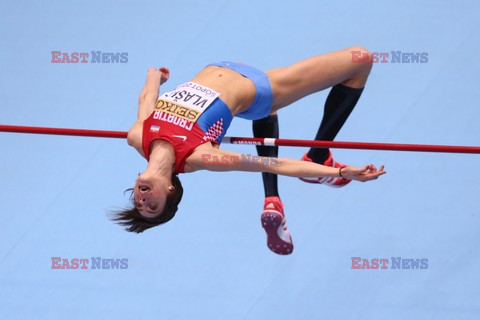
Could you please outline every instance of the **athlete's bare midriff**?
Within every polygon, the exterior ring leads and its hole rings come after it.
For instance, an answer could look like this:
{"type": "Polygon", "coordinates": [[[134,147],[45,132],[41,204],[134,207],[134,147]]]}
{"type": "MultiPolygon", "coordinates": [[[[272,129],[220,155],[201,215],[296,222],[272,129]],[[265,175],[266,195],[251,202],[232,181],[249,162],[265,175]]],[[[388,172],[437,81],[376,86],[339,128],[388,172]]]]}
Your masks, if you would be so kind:
{"type": "Polygon", "coordinates": [[[208,66],[198,73],[192,80],[192,81],[204,86],[206,86],[214,90],[220,94],[219,98],[226,104],[231,111],[233,116],[248,109],[254,100],[256,91],[253,81],[232,70],[226,68],[214,66],[208,66]]]}

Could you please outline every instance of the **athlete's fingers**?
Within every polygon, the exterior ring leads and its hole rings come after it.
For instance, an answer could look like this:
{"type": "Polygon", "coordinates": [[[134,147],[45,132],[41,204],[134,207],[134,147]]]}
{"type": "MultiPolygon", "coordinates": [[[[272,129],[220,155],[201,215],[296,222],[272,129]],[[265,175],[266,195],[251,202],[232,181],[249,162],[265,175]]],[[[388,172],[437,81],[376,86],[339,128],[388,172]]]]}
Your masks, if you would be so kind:
{"type": "Polygon", "coordinates": [[[364,176],[365,180],[365,181],[369,181],[377,178],[377,174],[371,174],[364,176]]]}
{"type": "Polygon", "coordinates": [[[384,168],[383,164],[378,170],[375,165],[371,164],[364,166],[360,168],[352,167],[346,167],[344,171],[346,175],[349,179],[351,179],[359,181],[364,182],[376,179],[381,175],[385,174],[384,168]]]}
{"type": "Polygon", "coordinates": [[[379,171],[373,164],[369,166],[370,171],[369,172],[365,174],[366,180],[364,181],[375,180],[373,179],[378,179],[378,177],[386,173],[384,170],[384,166],[382,165],[379,171]]]}
{"type": "Polygon", "coordinates": [[[154,67],[151,67],[148,69],[147,78],[157,78],[161,77],[162,73],[162,72],[158,70],[158,69],[154,67]]]}
{"type": "Polygon", "coordinates": [[[386,173],[385,171],[381,170],[377,172],[373,175],[373,179],[376,179],[380,176],[386,173]]]}

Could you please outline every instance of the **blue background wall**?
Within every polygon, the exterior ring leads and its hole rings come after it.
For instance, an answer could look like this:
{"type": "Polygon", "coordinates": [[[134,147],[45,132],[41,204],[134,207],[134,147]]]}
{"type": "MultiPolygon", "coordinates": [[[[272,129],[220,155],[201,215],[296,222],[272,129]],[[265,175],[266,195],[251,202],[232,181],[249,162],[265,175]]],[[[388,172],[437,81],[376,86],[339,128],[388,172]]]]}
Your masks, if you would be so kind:
{"type": "MultiPolygon", "coordinates": [[[[385,164],[389,174],[368,184],[353,183],[343,190],[304,184],[296,179],[280,177],[280,190],[296,248],[291,256],[276,256],[267,249],[259,218],[264,200],[260,174],[199,172],[181,177],[186,191],[176,218],[172,222],[139,235],[127,233],[107,219],[107,211],[128,205],[128,196],[123,194],[146,164],[123,140],[0,133],[0,213],[2,224],[0,235],[0,319],[127,319],[386,319],[477,319],[480,311],[479,271],[478,155],[340,150],[334,151],[336,159],[357,166],[368,163],[385,164]],[[374,258],[428,258],[428,270],[351,270],[351,257],[374,258]],[[128,270],[51,270],[51,258],[128,258],[128,270]]],[[[0,123],[9,124],[118,130],[127,130],[136,116],[136,104],[148,67],[165,65],[171,69],[171,78],[162,91],[189,79],[208,62],[224,59],[239,60],[265,70],[315,55],[358,44],[376,52],[428,52],[428,63],[375,64],[364,94],[337,140],[468,145],[479,145],[478,60],[479,2],[407,1],[398,2],[320,1],[84,1],[78,2],[58,1],[7,1],[0,3],[0,123]],[[128,52],[128,64],[51,64],[51,50],[66,52],[128,52]]],[[[322,110],[327,91],[311,96],[280,112],[281,137],[312,139],[321,119],[314,115],[322,110]]],[[[232,136],[251,136],[251,122],[235,119],[228,133],[232,136]]],[[[279,156],[300,158],[305,149],[282,148],[279,156]]],[[[254,147],[224,145],[223,149],[255,153],[254,147]]]]}

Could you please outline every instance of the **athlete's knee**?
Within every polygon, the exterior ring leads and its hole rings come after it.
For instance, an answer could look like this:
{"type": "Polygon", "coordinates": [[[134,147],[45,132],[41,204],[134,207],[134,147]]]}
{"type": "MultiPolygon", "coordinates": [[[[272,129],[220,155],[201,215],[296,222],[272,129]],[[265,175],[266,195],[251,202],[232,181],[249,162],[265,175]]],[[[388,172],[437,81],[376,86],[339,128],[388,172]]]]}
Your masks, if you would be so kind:
{"type": "Polygon", "coordinates": [[[360,46],[354,46],[350,48],[349,49],[351,55],[352,63],[359,63],[359,67],[360,65],[364,70],[369,71],[372,67],[372,54],[369,50],[364,47],[360,46]]]}

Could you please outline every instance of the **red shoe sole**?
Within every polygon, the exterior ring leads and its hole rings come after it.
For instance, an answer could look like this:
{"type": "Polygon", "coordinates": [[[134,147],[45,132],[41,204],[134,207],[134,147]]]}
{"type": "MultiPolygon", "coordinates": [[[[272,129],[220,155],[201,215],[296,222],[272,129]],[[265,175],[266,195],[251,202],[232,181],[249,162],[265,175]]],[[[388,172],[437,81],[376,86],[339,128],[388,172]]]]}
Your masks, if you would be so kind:
{"type": "Polygon", "coordinates": [[[292,253],[294,248],[290,238],[290,243],[285,241],[281,239],[277,232],[278,228],[281,227],[283,218],[281,214],[277,212],[273,211],[266,211],[262,213],[261,218],[262,227],[263,227],[267,234],[267,244],[270,250],[277,254],[283,255],[287,255],[292,253]]]}

